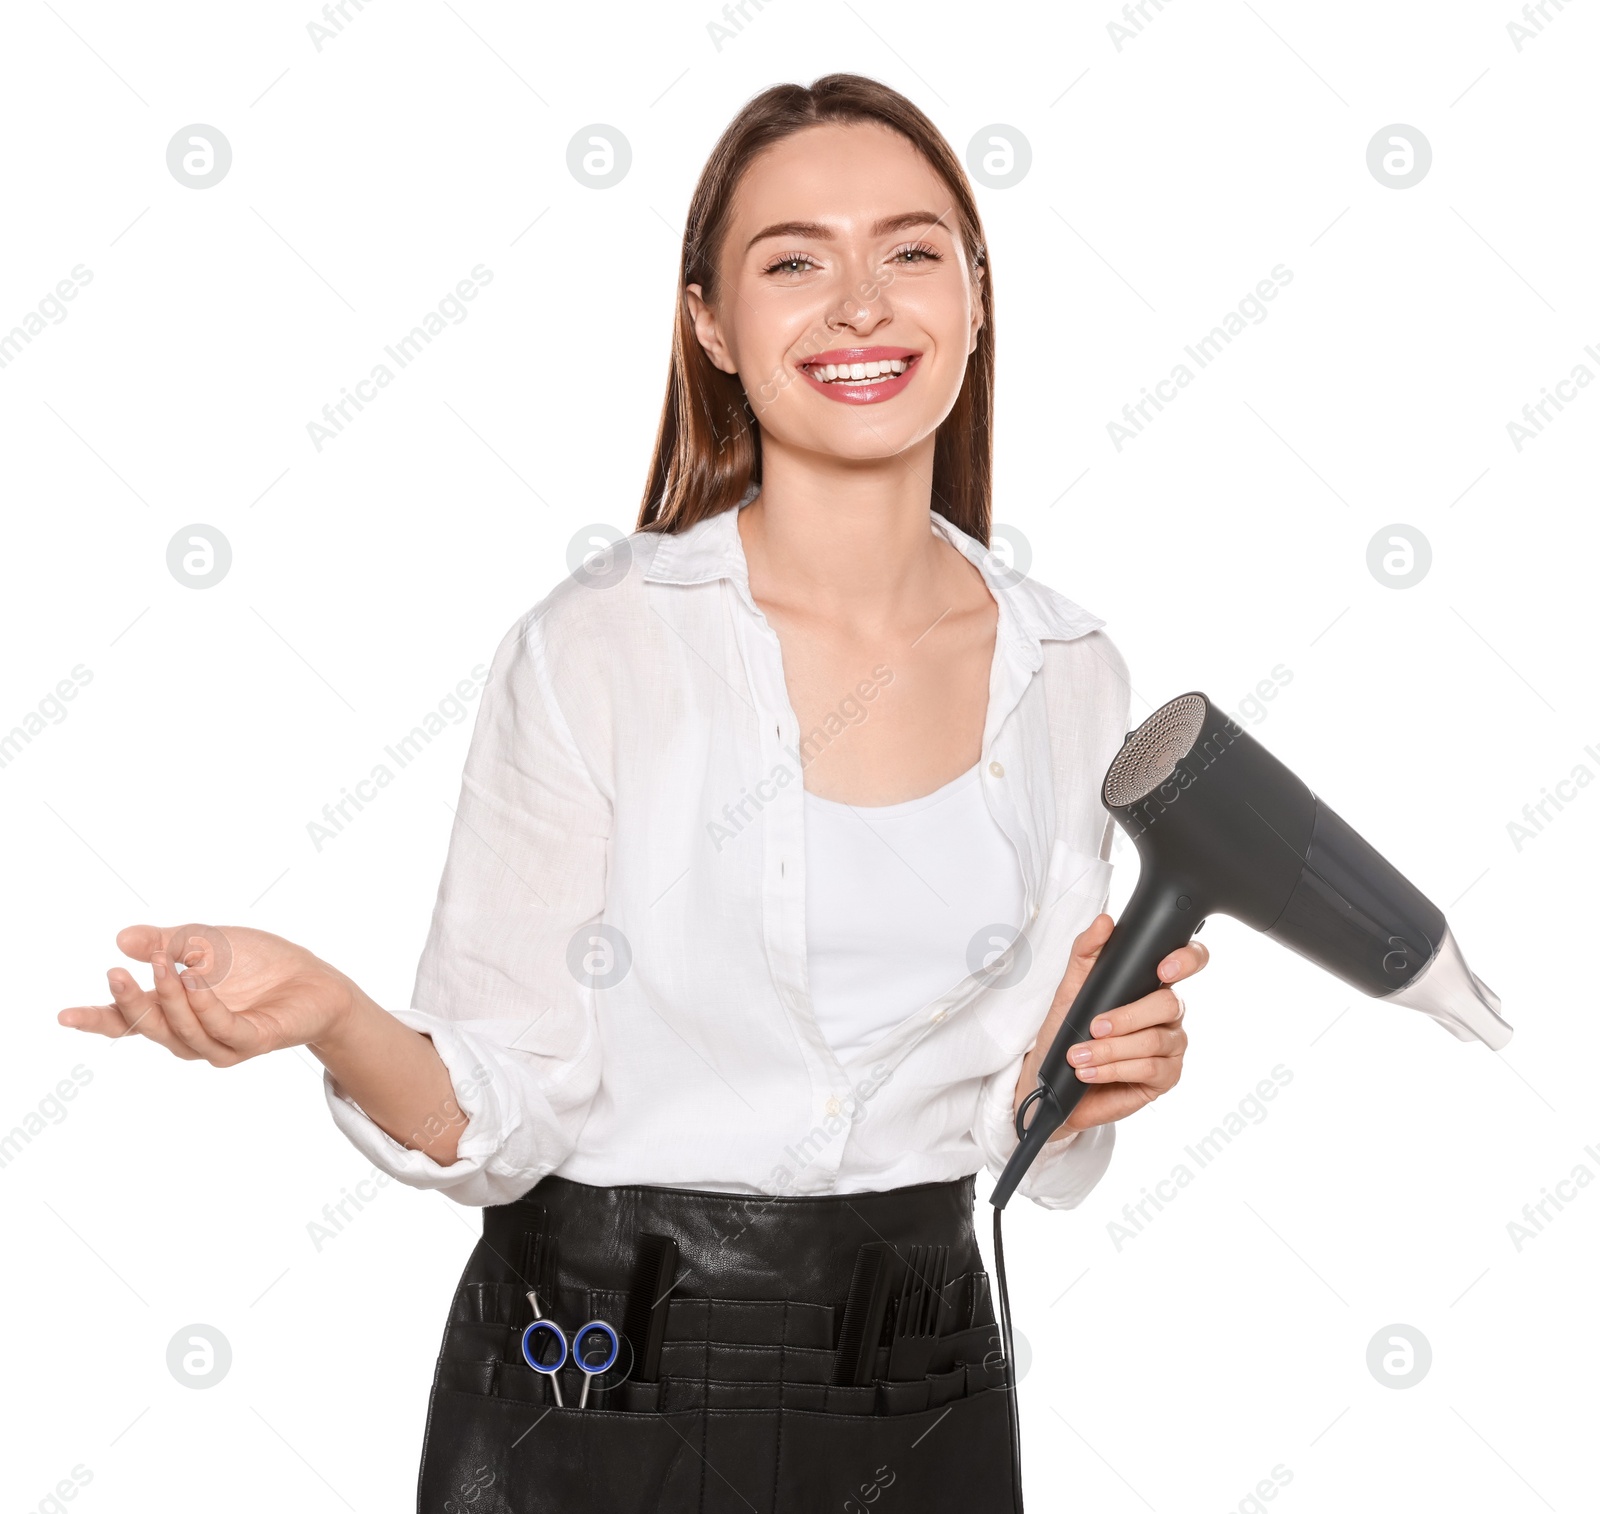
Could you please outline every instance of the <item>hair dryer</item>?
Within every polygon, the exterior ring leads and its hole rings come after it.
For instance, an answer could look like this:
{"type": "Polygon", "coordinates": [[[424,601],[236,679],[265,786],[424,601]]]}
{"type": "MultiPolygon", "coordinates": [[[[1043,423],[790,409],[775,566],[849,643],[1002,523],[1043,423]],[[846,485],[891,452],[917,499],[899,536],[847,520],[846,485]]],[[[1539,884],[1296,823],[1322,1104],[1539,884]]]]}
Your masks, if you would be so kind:
{"type": "Polygon", "coordinates": [[[1130,900],[1078,993],[1040,1068],[1039,1083],[1016,1113],[1019,1144],[998,1180],[990,1201],[1002,1209],[1025,1172],[1086,1091],[1066,1053],[1088,1039],[1093,1017],[1160,988],[1156,967],[1170,952],[1186,944],[1213,911],[1232,916],[1298,953],[1367,995],[1422,1011],[1464,1041],[1476,1038],[1497,1051],[1509,1042],[1513,1029],[1499,1016],[1500,1000],[1468,968],[1441,911],[1303,783],[1203,694],[1191,691],[1164,704],[1128,735],[1103,779],[1101,800],[1140,855],[1140,876],[1130,900]]]}

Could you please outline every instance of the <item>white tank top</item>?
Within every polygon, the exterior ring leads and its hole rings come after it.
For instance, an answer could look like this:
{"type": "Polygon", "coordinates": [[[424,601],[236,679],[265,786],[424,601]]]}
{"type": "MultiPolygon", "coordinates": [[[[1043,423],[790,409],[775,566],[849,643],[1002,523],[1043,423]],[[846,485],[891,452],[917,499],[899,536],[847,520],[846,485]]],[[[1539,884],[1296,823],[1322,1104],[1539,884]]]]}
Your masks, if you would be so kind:
{"type": "Polygon", "coordinates": [[[886,806],[853,806],[804,792],[807,963],[813,1009],[823,1036],[842,1061],[859,1054],[908,1017],[959,984],[974,968],[968,950],[984,927],[1006,927],[986,933],[976,963],[990,960],[1022,926],[1024,891],[1016,850],[988,810],[977,765],[949,783],[921,798],[886,806]]]}

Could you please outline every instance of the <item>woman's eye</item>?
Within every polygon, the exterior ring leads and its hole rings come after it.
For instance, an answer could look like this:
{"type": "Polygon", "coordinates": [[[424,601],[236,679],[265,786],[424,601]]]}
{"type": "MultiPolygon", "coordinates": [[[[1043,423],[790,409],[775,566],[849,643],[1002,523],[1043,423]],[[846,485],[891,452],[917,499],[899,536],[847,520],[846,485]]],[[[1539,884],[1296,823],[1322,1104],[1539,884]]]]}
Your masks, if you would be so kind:
{"type": "MultiPolygon", "coordinates": [[[[770,275],[795,276],[817,266],[807,254],[793,253],[784,256],[769,264],[764,271],[770,275]]],[[[934,248],[921,244],[899,248],[889,256],[891,262],[905,259],[901,266],[913,266],[925,261],[940,261],[940,255],[934,248]]]]}

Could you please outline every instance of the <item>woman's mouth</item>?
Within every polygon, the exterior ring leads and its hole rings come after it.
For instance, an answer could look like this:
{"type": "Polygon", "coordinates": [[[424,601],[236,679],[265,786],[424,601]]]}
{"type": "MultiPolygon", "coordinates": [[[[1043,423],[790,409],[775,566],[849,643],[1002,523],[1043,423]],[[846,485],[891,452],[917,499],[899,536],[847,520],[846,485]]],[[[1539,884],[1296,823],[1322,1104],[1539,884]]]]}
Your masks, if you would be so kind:
{"type": "Polygon", "coordinates": [[[814,387],[836,401],[855,404],[876,403],[893,396],[905,388],[915,370],[920,354],[912,349],[873,347],[833,350],[817,354],[798,365],[800,371],[814,387]]]}

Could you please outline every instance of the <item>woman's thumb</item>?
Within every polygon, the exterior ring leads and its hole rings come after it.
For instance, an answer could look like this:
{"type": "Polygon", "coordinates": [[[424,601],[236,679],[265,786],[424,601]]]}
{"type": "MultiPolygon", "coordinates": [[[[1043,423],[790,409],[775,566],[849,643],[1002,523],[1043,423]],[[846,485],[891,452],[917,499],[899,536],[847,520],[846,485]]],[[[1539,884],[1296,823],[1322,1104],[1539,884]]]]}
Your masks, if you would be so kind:
{"type": "Polygon", "coordinates": [[[1062,985],[1062,996],[1070,1002],[1089,974],[1114,927],[1114,921],[1108,913],[1102,912],[1075,938],[1062,985]]]}
{"type": "Polygon", "coordinates": [[[129,926],[118,933],[116,939],[119,950],[132,959],[149,963],[155,950],[165,950],[174,965],[192,967],[204,972],[208,983],[214,987],[225,977],[233,964],[234,954],[231,938],[226,930],[200,923],[188,923],[166,928],[145,924],[129,926]]]}
{"type": "Polygon", "coordinates": [[[1102,912],[1094,918],[1075,940],[1073,948],[1073,959],[1082,958],[1091,966],[1109,937],[1115,924],[1110,913],[1102,912]]]}
{"type": "Polygon", "coordinates": [[[161,947],[168,933],[161,928],[146,924],[128,926],[116,934],[116,945],[123,954],[135,960],[148,963],[154,951],[161,947]]]}

